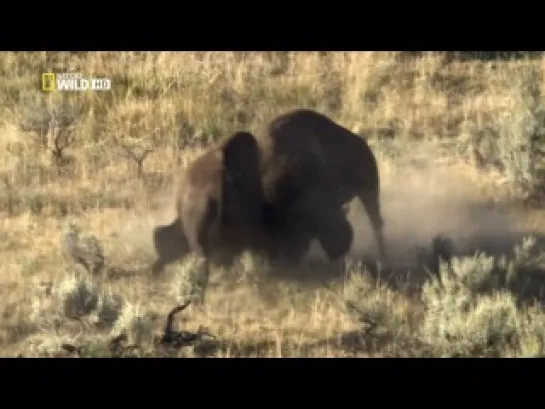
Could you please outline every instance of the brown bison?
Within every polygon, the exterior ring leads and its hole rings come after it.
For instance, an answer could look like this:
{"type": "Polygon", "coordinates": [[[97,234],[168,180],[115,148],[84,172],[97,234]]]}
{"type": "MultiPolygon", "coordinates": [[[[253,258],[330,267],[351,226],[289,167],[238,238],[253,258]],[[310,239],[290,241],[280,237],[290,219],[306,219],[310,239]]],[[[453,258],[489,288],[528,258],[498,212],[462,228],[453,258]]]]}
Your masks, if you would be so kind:
{"type": "Polygon", "coordinates": [[[369,216],[377,244],[381,261],[386,259],[383,235],[383,221],[380,208],[380,184],[376,159],[365,140],[321,114],[311,110],[299,109],[277,117],[269,125],[260,143],[262,158],[262,174],[265,186],[272,186],[274,194],[268,197],[269,217],[276,229],[280,242],[288,243],[288,247],[296,252],[292,256],[296,258],[308,247],[312,235],[318,238],[322,246],[330,258],[336,258],[347,252],[352,242],[352,231],[347,225],[345,214],[339,210],[357,195],[369,216]]]}
{"type": "Polygon", "coordinates": [[[183,175],[176,198],[177,217],[171,224],[155,228],[153,235],[155,249],[158,257],[152,267],[153,274],[160,272],[166,265],[175,261],[191,251],[206,258],[206,271],[208,275],[208,260],[220,250],[224,253],[232,256],[249,247],[259,250],[263,227],[262,216],[264,206],[262,185],[260,175],[260,154],[256,140],[252,134],[245,132],[237,132],[219,145],[209,150],[193,162],[183,175]]]}
{"type": "Polygon", "coordinates": [[[311,240],[316,237],[332,261],[347,254],[353,239],[353,231],[347,219],[343,205],[357,195],[363,203],[370,217],[378,242],[380,253],[384,255],[379,198],[379,182],[376,161],[365,141],[321,114],[308,110],[297,110],[277,118],[269,125],[266,133],[256,140],[251,133],[238,132],[197,159],[186,171],[177,198],[177,217],[170,225],[157,227],[154,232],[154,243],[158,258],[151,269],[156,273],[191,250],[208,258],[217,250],[230,256],[227,260],[231,261],[236,254],[246,249],[262,251],[272,258],[280,257],[297,263],[308,248],[311,240]]]}

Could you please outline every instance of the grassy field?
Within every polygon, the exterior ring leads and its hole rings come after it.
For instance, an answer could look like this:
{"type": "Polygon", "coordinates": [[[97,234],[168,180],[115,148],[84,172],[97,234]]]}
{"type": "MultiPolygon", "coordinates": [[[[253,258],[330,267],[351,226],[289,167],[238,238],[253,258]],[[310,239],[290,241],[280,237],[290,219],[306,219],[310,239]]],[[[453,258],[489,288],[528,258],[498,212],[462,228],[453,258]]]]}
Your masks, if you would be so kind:
{"type": "Polygon", "coordinates": [[[104,52],[88,53],[3,53],[0,63],[0,123],[0,356],[151,356],[266,357],[545,356],[545,312],[541,304],[542,280],[545,276],[544,242],[545,211],[540,209],[545,163],[542,157],[544,115],[542,90],[545,59],[492,62],[448,62],[437,52],[410,59],[397,52],[321,53],[104,52]],[[214,271],[205,311],[189,306],[176,320],[177,329],[194,332],[201,326],[214,335],[179,348],[158,345],[168,312],[185,300],[194,287],[196,262],[190,258],[168,268],[162,276],[153,279],[147,269],[154,259],[150,230],[157,224],[171,221],[174,213],[172,195],[176,175],[206,146],[240,128],[256,132],[274,116],[299,107],[316,109],[369,140],[380,165],[386,241],[392,264],[385,269],[375,263],[376,250],[367,218],[358,202],[354,202],[350,214],[357,236],[343,271],[333,271],[311,261],[324,257],[318,245],[309,250],[306,267],[281,272],[246,254],[232,271],[214,271]],[[60,242],[62,223],[69,216],[103,243],[108,274],[92,278],[62,254],[60,242]],[[61,93],[40,91],[40,74],[71,71],[112,79],[112,92],[61,93]],[[111,340],[123,333],[135,349],[112,348],[111,340]]]}

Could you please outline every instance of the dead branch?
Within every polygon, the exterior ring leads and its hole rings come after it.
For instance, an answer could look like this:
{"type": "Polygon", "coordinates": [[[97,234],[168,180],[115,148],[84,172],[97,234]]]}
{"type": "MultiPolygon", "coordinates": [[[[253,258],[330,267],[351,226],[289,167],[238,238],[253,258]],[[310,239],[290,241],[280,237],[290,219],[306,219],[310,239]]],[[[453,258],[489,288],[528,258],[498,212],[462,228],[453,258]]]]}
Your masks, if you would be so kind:
{"type": "Polygon", "coordinates": [[[45,106],[40,106],[35,108],[36,114],[34,110],[21,118],[20,127],[24,132],[31,132],[42,147],[50,151],[55,161],[55,165],[62,165],[65,161],[64,151],[72,144],[74,135],[73,130],[73,126],[78,119],[79,113],[70,112],[71,107],[66,105],[53,107],[45,106]]]}
{"type": "Polygon", "coordinates": [[[114,142],[122,151],[122,156],[130,160],[134,161],[137,166],[137,175],[138,179],[141,179],[143,174],[143,168],[144,162],[148,155],[154,151],[150,148],[144,148],[139,152],[123,142],[117,138],[114,138],[114,142]]]}
{"type": "Polygon", "coordinates": [[[83,357],[85,350],[86,349],[82,346],[77,346],[70,344],[65,343],[61,345],[61,348],[65,351],[71,354],[74,354],[79,357],[83,357]]]}
{"type": "Polygon", "coordinates": [[[68,126],[59,126],[57,127],[51,127],[52,137],[52,144],[49,148],[55,160],[57,165],[61,165],[65,157],[64,152],[67,147],[73,142],[73,134],[72,129],[68,126]]]}
{"type": "Polygon", "coordinates": [[[159,342],[162,346],[169,346],[178,349],[185,346],[191,345],[193,342],[202,340],[206,336],[216,339],[216,337],[204,331],[204,330],[201,326],[197,332],[198,333],[193,333],[186,331],[174,331],[172,328],[175,314],[183,310],[188,307],[191,301],[189,301],[183,305],[175,307],[168,315],[164,333],[159,342]]]}
{"type": "Polygon", "coordinates": [[[191,303],[191,301],[189,301],[184,304],[180,306],[177,306],[171,310],[167,317],[166,325],[164,330],[164,334],[161,340],[161,343],[168,343],[171,341],[171,337],[173,332],[173,329],[172,329],[174,317],[177,313],[182,311],[188,307],[191,303]]]}
{"type": "Polygon", "coordinates": [[[128,339],[126,334],[122,333],[111,340],[109,344],[109,350],[113,358],[114,357],[122,357],[129,353],[140,349],[139,345],[123,345],[128,339]]]}

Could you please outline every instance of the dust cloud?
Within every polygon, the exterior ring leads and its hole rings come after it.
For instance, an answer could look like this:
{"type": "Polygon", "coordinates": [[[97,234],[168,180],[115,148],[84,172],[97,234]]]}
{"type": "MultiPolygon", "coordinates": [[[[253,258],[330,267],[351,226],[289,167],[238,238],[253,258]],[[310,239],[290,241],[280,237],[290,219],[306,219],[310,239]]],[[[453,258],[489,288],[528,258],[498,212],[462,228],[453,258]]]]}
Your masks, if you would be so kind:
{"type": "Polygon", "coordinates": [[[149,199],[148,203],[140,209],[135,209],[123,215],[116,224],[118,227],[116,230],[117,241],[123,243],[125,247],[133,251],[143,252],[149,259],[155,258],[155,253],[153,243],[153,231],[156,226],[171,223],[175,216],[174,197],[171,189],[167,189],[158,194],[156,192],[153,197],[149,199]]]}
{"type": "MultiPolygon", "coordinates": [[[[385,222],[384,233],[390,260],[394,267],[415,265],[418,246],[428,248],[435,235],[443,235],[452,239],[456,255],[469,254],[479,250],[494,253],[510,251],[524,233],[518,227],[523,216],[520,211],[501,206],[494,198],[484,195],[477,184],[455,167],[428,167],[399,169],[395,172],[383,172],[381,197],[383,217],[385,222]]],[[[368,219],[360,203],[353,200],[350,210],[349,218],[354,228],[355,238],[351,252],[355,256],[367,255],[376,258],[376,247],[368,219]]]]}
{"type": "MultiPolygon", "coordinates": [[[[429,248],[435,235],[444,235],[453,240],[456,255],[468,255],[480,250],[493,254],[502,254],[512,251],[514,245],[520,242],[523,236],[533,232],[520,231],[520,222],[524,217],[521,211],[499,205],[492,197],[484,195],[475,179],[455,166],[438,166],[430,161],[429,166],[409,167],[396,167],[391,164],[383,165],[381,172],[381,199],[383,218],[385,222],[384,231],[390,265],[397,270],[416,267],[418,248],[429,248]]],[[[171,222],[175,215],[173,192],[169,189],[153,199],[149,211],[138,214],[128,215],[119,234],[125,242],[137,248],[153,252],[152,231],[155,226],[171,222]]],[[[355,238],[350,254],[355,257],[362,257],[373,260],[377,255],[377,249],[367,215],[358,200],[351,201],[348,217],[354,229],[355,238]]],[[[315,239],[304,258],[304,264],[316,260],[326,261],[325,252],[315,239]]]]}

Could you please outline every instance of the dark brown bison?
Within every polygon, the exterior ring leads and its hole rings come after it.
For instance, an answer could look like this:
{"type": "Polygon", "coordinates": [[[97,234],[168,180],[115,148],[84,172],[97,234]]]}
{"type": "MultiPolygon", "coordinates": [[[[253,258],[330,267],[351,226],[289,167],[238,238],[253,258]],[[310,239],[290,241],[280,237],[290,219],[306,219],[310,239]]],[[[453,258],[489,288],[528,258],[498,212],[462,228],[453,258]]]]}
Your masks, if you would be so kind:
{"type": "Polygon", "coordinates": [[[268,197],[269,221],[275,229],[279,242],[287,243],[292,257],[297,258],[308,246],[312,235],[317,237],[330,258],[336,258],[347,252],[352,242],[352,231],[341,208],[356,196],[360,199],[369,217],[376,240],[381,260],[386,260],[383,235],[383,221],[380,208],[380,183],[376,159],[365,140],[323,115],[312,110],[298,109],[280,116],[273,120],[260,140],[260,149],[263,154],[261,171],[265,186],[272,187],[273,194],[268,197]]]}
{"type": "Polygon", "coordinates": [[[199,158],[187,169],[177,197],[177,217],[170,225],[157,227],[154,232],[154,243],[158,258],[152,268],[156,273],[191,250],[208,258],[217,250],[230,256],[227,260],[231,261],[235,255],[246,249],[262,251],[271,257],[297,262],[308,248],[311,240],[317,238],[332,261],[344,256],[352,245],[353,231],[345,215],[344,205],[355,196],[359,197],[369,214],[377,239],[380,252],[384,256],[379,198],[379,179],[375,158],[365,141],[321,114],[308,110],[298,110],[276,118],[261,137],[256,140],[252,134],[240,131],[199,158]]]}
{"type": "Polygon", "coordinates": [[[153,274],[160,272],[166,265],[175,261],[189,252],[193,252],[206,258],[206,269],[208,275],[208,260],[220,250],[225,254],[233,256],[247,248],[260,249],[263,225],[262,218],[264,199],[260,175],[260,154],[256,140],[252,134],[245,132],[237,132],[218,146],[211,149],[194,161],[184,173],[176,197],[177,217],[171,224],[155,228],[153,235],[155,249],[158,257],[152,267],[153,274]]]}

